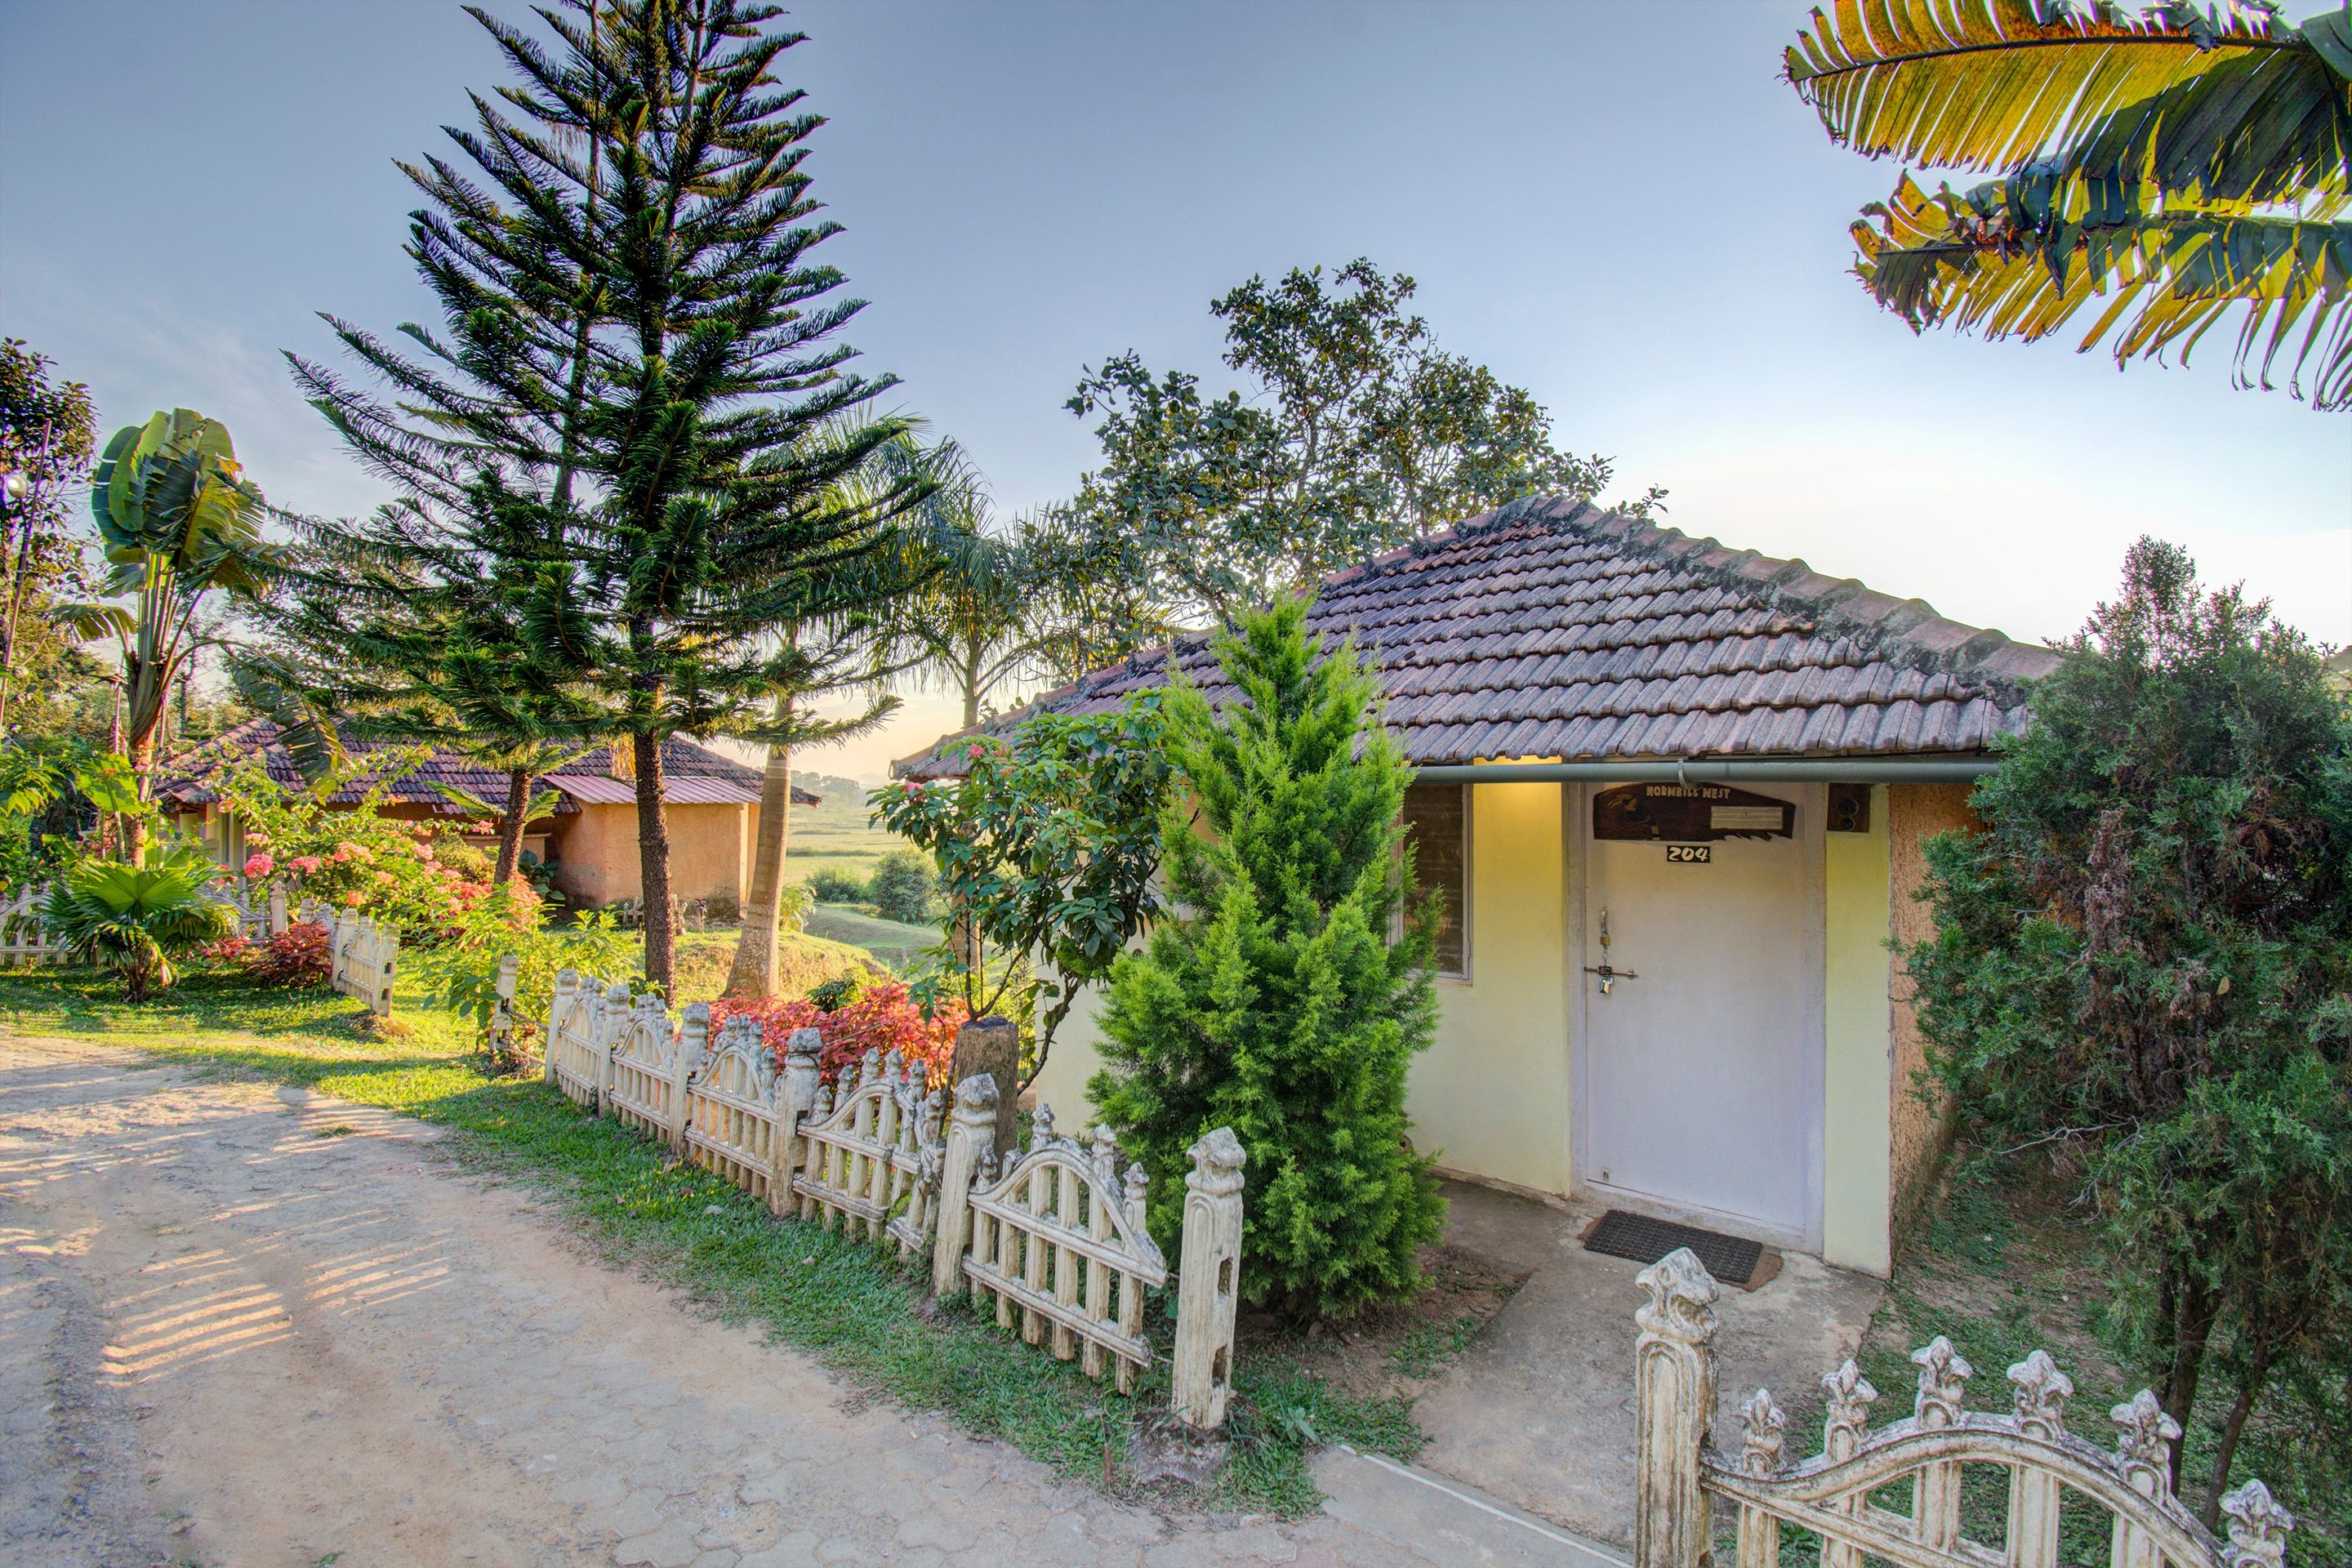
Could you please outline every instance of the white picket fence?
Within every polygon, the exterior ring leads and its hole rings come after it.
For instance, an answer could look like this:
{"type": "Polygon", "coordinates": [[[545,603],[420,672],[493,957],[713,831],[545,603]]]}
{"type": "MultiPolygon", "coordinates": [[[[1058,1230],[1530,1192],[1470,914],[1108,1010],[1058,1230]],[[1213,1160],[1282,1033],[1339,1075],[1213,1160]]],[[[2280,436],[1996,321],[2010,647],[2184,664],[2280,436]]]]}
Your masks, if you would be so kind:
{"type": "Polygon", "coordinates": [[[1822,1381],[1827,1398],[1822,1453],[1792,1465],[1783,1459],[1787,1421],[1768,1390],[1758,1389],[1738,1409],[1745,1439],[1736,1459],[1716,1453],[1707,1437],[1716,1411],[1716,1283],[1688,1249],[1679,1249],[1636,1277],[1651,1299],[1637,1313],[1635,1568],[1698,1568],[1712,1561],[1713,1506],[1717,1499],[1736,1509],[1738,1568],[1776,1568],[1783,1525],[1797,1526],[1821,1538],[1822,1568],[1859,1568],[1882,1562],[1907,1568],[2054,1568],[2060,1560],[2061,1493],[2070,1490],[2111,1516],[2109,1563],[2116,1568],[2280,1568],[2294,1520],[2256,1480],[2223,1498],[2229,1541],[2219,1542],[2171,1492],[2169,1458],[2181,1429],[2147,1390],[2112,1410],[2117,1447],[2105,1451],[2067,1431],[2063,1420],[2073,1383],[2041,1349],[2008,1370],[2011,1409],[1972,1413],[1962,1406],[1971,1366],[1942,1335],[1911,1354],[1919,1370],[1913,1415],[1871,1431],[1870,1406],[1880,1396],[1851,1359],[1822,1381]],[[1964,1465],[2003,1468],[2010,1482],[2003,1542],[1998,1547],[1965,1538],[1961,1503],[1964,1465]],[[1880,1506],[1872,1495],[1906,1479],[1912,1489],[1908,1512],[1880,1506]]]}
{"type": "MultiPolygon", "coordinates": [[[[49,890],[45,888],[24,888],[0,906],[0,961],[16,961],[36,963],[64,963],[71,955],[47,933],[41,912],[49,890]]],[[[236,916],[238,933],[257,942],[285,930],[290,920],[284,888],[272,884],[259,901],[233,893],[215,895],[217,900],[227,905],[236,916]]]]}
{"type": "MultiPolygon", "coordinates": [[[[1055,1135],[1050,1108],[1039,1107],[1027,1150],[1010,1150],[1000,1163],[994,1144],[998,1086],[982,1073],[957,1084],[952,1101],[897,1054],[868,1054],[837,1089],[820,1085],[818,1031],[794,1030],[780,1071],[758,1020],[737,1016],[712,1040],[708,1005],[695,1003],[676,1022],[660,1000],[565,970],[558,975],[545,1036],[544,1080],[578,1103],[635,1126],[766,1202],[772,1213],[848,1228],[909,1258],[929,1254],[936,1293],[951,1297],[970,1289],[992,1301],[999,1324],[1127,1393],[1156,1354],[1143,1327],[1147,1293],[1170,1282],[1171,1269],[1143,1226],[1144,1173],[1121,1163],[1109,1133],[1097,1129],[1089,1145],[1055,1135]]],[[[1174,1413],[1202,1430],[1221,1426],[1230,1392],[1242,1226],[1243,1149],[1228,1129],[1217,1129],[1191,1151],[1171,1381],[1174,1413]]]]}
{"type": "Polygon", "coordinates": [[[396,931],[378,926],[373,917],[346,910],[331,912],[314,903],[306,902],[298,913],[301,921],[323,925],[329,931],[331,963],[330,983],[337,992],[362,1001],[378,1016],[392,1013],[400,944],[396,931]]]}

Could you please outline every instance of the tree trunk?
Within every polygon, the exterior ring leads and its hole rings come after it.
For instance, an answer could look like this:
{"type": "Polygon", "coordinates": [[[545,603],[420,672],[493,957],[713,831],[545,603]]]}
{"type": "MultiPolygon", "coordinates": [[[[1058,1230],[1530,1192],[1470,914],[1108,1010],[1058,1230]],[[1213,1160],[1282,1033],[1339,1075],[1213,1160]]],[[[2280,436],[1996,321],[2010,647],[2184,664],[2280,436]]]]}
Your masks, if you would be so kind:
{"type": "Polygon", "coordinates": [[[668,998],[674,986],[676,915],[670,882],[669,845],[662,803],[663,772],[660,738],[641,733],[630,737],[635,767],[640,857],[645,970],[647,980],[668,998]]]}
{"type": "MultiPolygon", "coordinates": [[[[2192,1418],[2206,1347],[2213,1323],[2214,1310],[2210,1289],[2191,1278],[2172,1286],[2174,1300],[2170,1356],[2162,1402],[2165,1410],[2187,1430],[2192,1418]]],[[[2174,1446],[2170,1463],[2172,1488],[2179,1494],[2186,1442],[2174,1446]]]]}
{"type": "MultiPolygon", "coordinates": [[[[128,742],[128,758],[142,800],[146,799],[162,716],[160,712],[144,730],[131,734],[128,742]]],[[[149,826],[142,812],[128,815],[125,835],[126,862],[134,868],[142,867],[149,826]]]]}
{"type": "MultiPolygon", "coordinates": [[[[782,873],[787,852],[792,773],[791,748],[772,744],[767,751],[761,794],[759,831],[754,852],[750,902],[742,913],[741,928],[726,989],[728,994],[761,999],[774,994],[782,873]]],[[[791,699],[779,696],[774,714],[781,722],[791,716],[791,699]]]]}
{"type": "Polygon", "coordinates": [[[508,788],[505,814],[500,826],[499,850],[493,882],[493,886],[506,886],[517,874],[528,805],[530,774],[526,768],[509,769],[508,788]]]}
{"type": "Polygon", "coordinates": [[[2200,1517],[2209,1530],[2220,1529],[2220,1503],[2228,1488],[2234,1454],[2266,1377],[2267,1366],[2252,1371],[2243,1381],[2225,1423],[2214,1459],[2210,1481],[2200,1517]]]}

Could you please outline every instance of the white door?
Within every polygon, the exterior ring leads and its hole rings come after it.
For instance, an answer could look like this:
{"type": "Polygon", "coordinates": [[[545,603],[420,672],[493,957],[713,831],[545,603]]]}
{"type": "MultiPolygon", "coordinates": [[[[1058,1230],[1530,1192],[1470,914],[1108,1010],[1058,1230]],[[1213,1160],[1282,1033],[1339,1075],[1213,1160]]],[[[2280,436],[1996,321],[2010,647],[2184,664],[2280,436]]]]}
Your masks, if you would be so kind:
{"type": "Polygon", "coordinates": [[[1796,802],[1794,837],[1712,842],[1704,863],[1673,856],[1666,843],[1593,839],[1589,795],[1580,811],[1586,863],[1582,967],[1619,971],[1604,994],[1600,976],[1583,972],[1579,1172],[1598,1196],[1774,1241],[1818,1247],[1821,1079],[1823,1054],[1820,791],[1798,786],[1766,793],[1796,802]]]}

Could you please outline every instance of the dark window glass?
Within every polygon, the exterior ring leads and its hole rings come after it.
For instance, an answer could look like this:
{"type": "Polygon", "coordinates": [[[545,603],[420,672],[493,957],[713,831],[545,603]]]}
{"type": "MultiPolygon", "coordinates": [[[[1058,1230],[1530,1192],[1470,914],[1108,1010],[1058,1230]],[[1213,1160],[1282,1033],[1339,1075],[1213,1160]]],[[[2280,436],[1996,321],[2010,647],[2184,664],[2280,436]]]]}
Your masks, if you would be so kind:
{"type": "Polygon", "coordinates": [[[1467,786],[1456,784],[1415,784],[1408,787],[1402,814],[1412,851],[1416,889],[1435,895],[1441,913],[1436,937],[1436,966],[1440,973],[1456,975],[1467,974],[1467,938],[1466,933],[1468,854],[1467,786]]]}

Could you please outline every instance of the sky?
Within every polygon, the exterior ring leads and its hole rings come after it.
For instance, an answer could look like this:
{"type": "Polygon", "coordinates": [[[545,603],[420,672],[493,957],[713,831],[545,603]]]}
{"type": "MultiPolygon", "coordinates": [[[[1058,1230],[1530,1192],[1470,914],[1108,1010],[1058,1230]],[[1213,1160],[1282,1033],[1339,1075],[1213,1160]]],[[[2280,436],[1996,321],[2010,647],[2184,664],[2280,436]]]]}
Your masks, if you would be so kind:
{"type": "MultiPolygon", "coordinates": [[[[1911,331],[1871,304],[1852,278],[1847,225],[1899,172],[1837,149],[1777,73],[1807,6],[1773,0],[1650,3],[1058,4],[821,0],[794,7],[782,72],[826,118],[806,166],[842,234],[818,249],[869,303],[846,333],[865,371],[899,378],[888,400],[971,452],[1008,514],[1066,495],[1096,457],[1090,426],[1062,407],[1084,367],[1126,349],[1223,385],[1209,300],[1251,276],[1364,257],[1418,279],[1417,305],[1444,345],[1535,394],[1566,448],[1613,458],[1620,495],[1665,486],[1670,525],[1813,565],[2029,640],[2065,636],[2115,587],[2124,549],[2143,532],[2187,545],[2210,581],[2239,581],[2317,639],[2352,643],[2352,423],[2274,394],[2233,390],[2226,331],[2185,370],[2073,350],[1911,331]]],[[[443,0],[117,0],[97,54],[83,0],[0,0],[0,331],[26,339],[93,391],[102,432],[178,405],[225,419],[250,473],[277,504],[313,514],[359,512],[383,496],[298,396],[281,355],[333,356],[323,311],[382,331],[432,310],[401,248],[414,193],[394,163],[440,151],[502,68],[482,28],[443,0]]],[[[917,692],[886,730],[799,759],[805,767],[872,778],[956,722],[944,697],[917,692]]]]}

